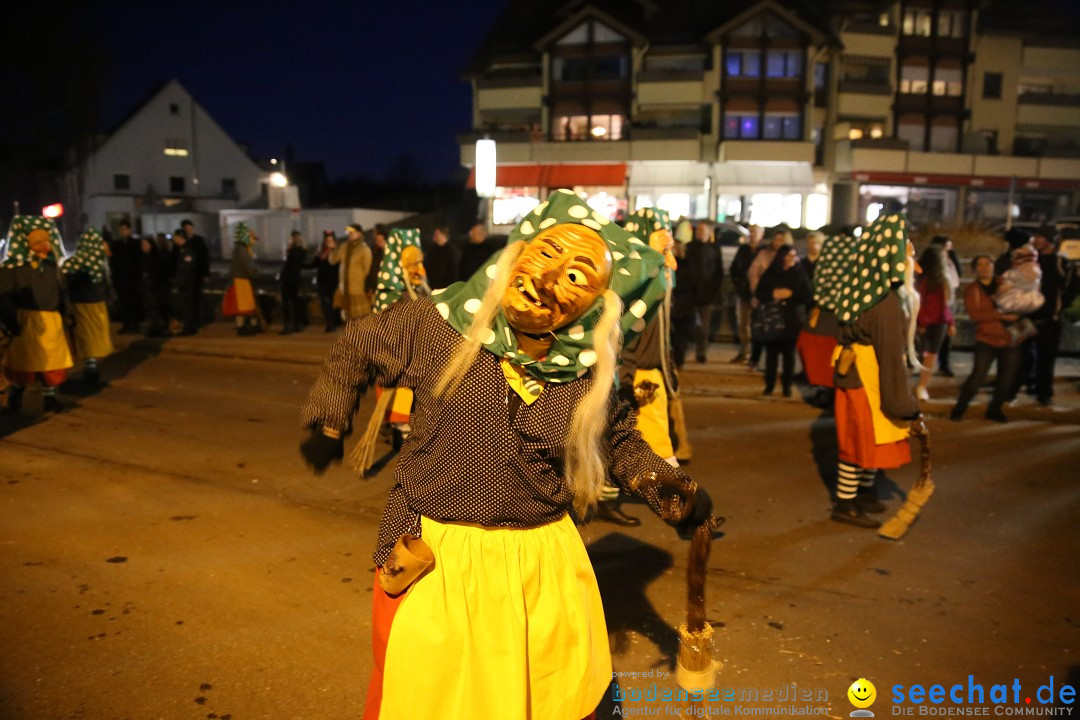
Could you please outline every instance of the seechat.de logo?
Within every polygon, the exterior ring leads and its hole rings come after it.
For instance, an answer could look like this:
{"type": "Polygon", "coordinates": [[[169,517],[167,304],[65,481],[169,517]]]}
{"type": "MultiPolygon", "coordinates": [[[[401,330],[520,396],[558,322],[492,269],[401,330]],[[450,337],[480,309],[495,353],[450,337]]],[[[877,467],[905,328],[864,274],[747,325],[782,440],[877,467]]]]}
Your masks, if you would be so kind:
{"type": "Polygon", "coordinates": [[[848,698],[851,703],[856,709],[850,713],[850,717],[874,717],[874,713],[868,709],[873,704],[876,699],[876,689],[872,682],[864,678],[860,678],[852,683],[847,692],[848,698]]]}

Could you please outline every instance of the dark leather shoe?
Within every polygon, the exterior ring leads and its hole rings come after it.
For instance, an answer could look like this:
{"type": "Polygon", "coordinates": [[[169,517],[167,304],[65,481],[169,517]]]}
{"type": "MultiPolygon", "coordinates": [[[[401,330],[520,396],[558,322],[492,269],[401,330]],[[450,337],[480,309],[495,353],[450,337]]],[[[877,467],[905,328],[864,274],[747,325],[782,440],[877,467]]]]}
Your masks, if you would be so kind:
{"type": "Polygon", "coordinates": [[[640,519],[629,516],[610,503],[606,502],[598,502],[596,513],[593,519],[601,521],[608,522],[625,527],[636,527],[641,525],[640,519]]]}
{"type": "Polygon", "coordinates": [[[1008,422],[1008,419],[999,408],[996,410],[988,410],[985,415],[985,418],[991,420],[1001,423],[1005,423],[1008,422]]]}
{"type": "Polygon", "coordinates": [[[63,411],[64,407],[55,396],[46,396],[43,400],[43,407],[46,413],[58,413],[63,411]]]}
{"type": "Polygon", "coordinates": [[[878,514],[886,512],[887,508],[879,499],[873,490],[863,491],[858,492],[855,499],[855,503],[858,509],[865,513],[878,514]]]}
{"type": "Polygon", "coordinates": [[[855,501],[850,500],[837,500],[831,514],[831,520],[869,529],[875,529],[881,526],[880,521],[867,515],[863,510],[859,508],[855,501]]]}

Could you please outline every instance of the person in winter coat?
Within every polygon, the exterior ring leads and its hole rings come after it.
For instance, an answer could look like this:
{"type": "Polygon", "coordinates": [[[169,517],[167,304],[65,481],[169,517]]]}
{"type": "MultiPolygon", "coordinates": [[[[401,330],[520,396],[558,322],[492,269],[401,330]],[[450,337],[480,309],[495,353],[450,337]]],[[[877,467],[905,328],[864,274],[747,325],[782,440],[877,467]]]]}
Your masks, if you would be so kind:
{"type": "Polygon", "coordinates": [[[199,309],[201,298],[201,285],[198,252],[195,245],[191,242],[183,226],[173,234],[173,273],[172,284],[176,299],[175,306],[176,315],[181,324],[180,335],[189,336],[195,334],[199,326],[199,309]]]}
{"type": "Polygon", "coordinates": [[[740,348],[737,354],[730,362],[734,363],[746,363],[751,355],[751,318],[753,293],[750,285],[749,270],[761,241],[760,228],[756,225],[750,227],[750,234],[739,246],[731,263],[729,271],[736,295],[736,308],[740,348]]]}
{"type": "Polygon", "coordinates": [[[431,288],[436,289],[447,287],[458,279],[461,250],[449,241],[449,227],[436,227],[432,234],[432,242],[425,254],[425,264],[428,274],[428,281],[431,288]]]}
{"type": "Polygon", "coordinates": [[[307,265],[307,253],[302,234],[298,231],[293,231],[290,236],[285,259],[280,275],[280,284],[284,321],[280,334],[288,334],[301,331],[304,314],[303,302],[300,295],[302,271],[307,265]]]}
{"type": "Polygon", "coordinates": [[[994,272],[994,264],[988,255],[979,255],[971,262],[977,279],[965,288],[964,300],[968,315],[975,327],[975,343],[972,372],[962,385],[956,402],[950,414],[951,420],[961,420],[965,414],[968,406],[984,382],[993,364],[997,362],[997,375],[994,391],[986,412],[986,418],[1000,422],[1008,421],[1002,409],[1007,399],[1021,363],[1021,346],[1013,344],[1005,326],[1017,320],[1019,316],[1000,312],[993,301],[999,290],[999,281],[994,272]]]}
{"type": "Polygon", "coordinates": [[[691,275],[688,279],[693,300],[695,319],[694,333],[696,342],[695,355],[698,363],[706,363],[712,314],[717,303],[719,302],[723,279],[723,267],[720,250],[715,243],[715,228],[710,221],[701,221],[695,226],[695,238],[687,245],[685,263],[691,270],[691,275]]]}
{"type": "Polygon", "coordinates": [[[342,325],[341,313],[339,308],[335,307],[335,297],[338,289],[339,279],[339,270],[333,259],[334,254],[337,247],[337,240],[332,230],[324,230],[323,235],[323,240],[314,262],[316,270],[316,289],[322,310],[325,326],[325,332],[332,332],[342,325]]]}
{"type": "Polygon", "coordinates": [[[160,336],[168,333],[166,322],[168,283],[168,264],[155,243],[149,236],[141,239],[141,249],[139,257],[139,271],[142,305],[147,325],[145,334],[150,337],[160,336]]]}
{"type": "Polygon", "coordinates": [[[331,254],[331,263],[339,265],[339,286],[342,310],[345,320],[358,319],[371,313],[371,303],[367,288],[368,279],[373,267],[373,254],[371,248],[364,239],[362,226],[358,224],[351,224],[346,227],[347,242],[339,245],[331,254]]]}
{"type": "Polygon", "coordinates": [[[783,320],[782,325],[775,337],[763,340],[766,359],[764,395],[772,395],[775,386],[778,360],[782,356],[783,363],[781,382],[784,397],[791,397],[795,358],[795,346],[801,327],[801,311],[811,297],[810,285],[801,267],[794,247],[785,245],[776,250],[773,262],[762,275],[755,291],[755,296],[763,309],[769,303],[777,303],[783,320]]]}
{"type": "Polygon", "coordinates": [[[956,330],[952,309],[952,290],[946,274],[946,265],[949,261],[941,245],[930,245],[920,256],[919,262],[922,272],[915,284],[920,296],[920,307],[917,324],[921,347],[923,369],[920,373],[916,395],[919,400],[929,401],[928,384],[937,362],[937,355],[946,336],[953,336],[956,330]]]}

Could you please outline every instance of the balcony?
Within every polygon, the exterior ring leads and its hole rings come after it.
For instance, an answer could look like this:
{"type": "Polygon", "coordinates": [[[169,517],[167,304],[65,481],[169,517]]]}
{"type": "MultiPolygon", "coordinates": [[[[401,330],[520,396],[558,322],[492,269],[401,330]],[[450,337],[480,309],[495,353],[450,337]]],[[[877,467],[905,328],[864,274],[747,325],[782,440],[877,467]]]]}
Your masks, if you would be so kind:
{"type": "Polygon", "coordinates": [[[542,75],[540,69],[533,71],[495,72],[476,79],[476,89],[492,89],[526,87],[540,87],[542,83],[542,75]]]}
{"type": "Polygon", "coordinates": [[[953,96],[922,94],[906,94],[902,93],[897,95],[895,103],[897,111],[901,113],[937,114],[946,115],[966,115],[970,112],[964,108],[964,100],[962,96],[953,96]]]}
{"type": "Polygon", "coordinates": [[[876,95],[891,95],[893,92],[891,84],[887,82],[882,83],[869,81],[851,80],[844,79],[839,82],[838,87],[840,93],[852,93],[876,95]]]}
{"type": "Polygon", "coordinates": [[[694,81],[702,81],[704,73],[704,70],[682,69],[645,69],[637,72],[637,81],[640,83],[646,83],[651,82],[660,83],[694,81]]]}
{"type": "Polygon", "coordinates": [[[736,140],[724,140],[720,145],[718,153],[718,162],[771,162],[804,163],[811,167],[815,158],[814,143],[807,141],[736,140]]]}

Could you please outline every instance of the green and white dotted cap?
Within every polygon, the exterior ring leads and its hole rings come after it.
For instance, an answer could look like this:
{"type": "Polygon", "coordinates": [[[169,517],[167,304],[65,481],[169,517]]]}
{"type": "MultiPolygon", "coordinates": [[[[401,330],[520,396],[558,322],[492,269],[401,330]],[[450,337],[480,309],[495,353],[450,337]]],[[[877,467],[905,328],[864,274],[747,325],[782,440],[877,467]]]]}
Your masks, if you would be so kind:
{"type": "MultiPolygon", "coordinates": [[[[561,188],[531,211],[509,234],[508,244],[521,240],[528,243],[543,231],[557,224],[568,223],[580,224],[597,232],[607,245],[612,258],[611,289],[622,298],[625,309],[619,324],[625,338],[629,338],[643,331],[647,322],[665,295],[663,257],[645,243],[588,206],[577,194],[561,188]]],[[[593,331],[603,312],[603,299],[599,298],[578,319],[555,332],[555,341],[543,361],[534,360],[518,348],[516,338],[501,309],[497,312],[492,326],[482,340],[483,347],[497,356],[523,366],[527,373],[540,380],[555,383],[569,382],[585,375],[598,359],[593,346],[593,331]]],[[[468,332],[473,314],[480,308],[484,294],[495,275],[499,251],[469,279],[433,292],[433,301],[443,318],[463,336],[468,332]]]]}
{"type": "Polygon", "coordinates": [[[254,242],[252,238],[251,232],[245,222],[238,222],[234,230],[234,242],[242,245],[249,249],[253,246],[254,242]]]}
{"type": "Polygon", "coordinates": [[[91,227],[84,231],[79,237],[74,254],[64,262],[60,272],[65,275],[70,275],[80,272],[86,272],[95,283],[104,281],[104,269],[107,259],[104,243],[101,233],[95,228],[91,227]]]}
{"type": "Polygon", "coordinates": [[[31,262],[34,258],[30,250],[28,236],[31,231],[38,229],[44,229],[49,233],[51,244],[50,254],[45,258],[58,262],[65,255],[60,234],[55,222],[51,219],[40,216],[14,216],[5,245],[6,256],[0,266],[10,268],[18,267],[31,262]]]}
{"type": "Polygon", "coordinates": [[[851,266],[855,259],[856,241],[854,237],[847,235],[831,235],[825,239],[813,275],[814,299],[817,304],[825,309],[836,313],[839,307],[844,279],[849,275],[851,266]]]}
{"type": "Polygon", "coordinates": [[[652,233],[664,229],[672,233],[673,229],[668,211],[655,207],[646,207],[638,210],[627,218],[624,228],[629,232],[647,244],[652,233]]]}
{"type": "Polygon", "coordinates": [[[907,260],[907,241],[906,220],[904,214],[892,214],[879,217],[862,234],[856,241],[854,256],[841,283],[836,313],[841,323],[851,323],[886,296],[895,282],[903,283],[907,260]]]}
{"type": "Polygon", "coordinates": [[[405,281],[401,264],[401,255],[405,247],[411,246],[420,247],[421,231],[417,228],[393,228],[387,239],[387,244],[382,258],[377,277],[378,281],[373,307],[373,311],[377,313],[385,309],[398,300],[405,291],[405,281]]]}

